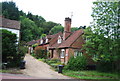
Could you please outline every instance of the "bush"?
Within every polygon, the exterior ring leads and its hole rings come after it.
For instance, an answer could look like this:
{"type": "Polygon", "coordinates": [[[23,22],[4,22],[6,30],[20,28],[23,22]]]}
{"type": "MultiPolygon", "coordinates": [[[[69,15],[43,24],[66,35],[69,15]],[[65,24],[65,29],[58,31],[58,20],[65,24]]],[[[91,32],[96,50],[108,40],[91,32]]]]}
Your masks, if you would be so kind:
{"type": "Polygon", "coordinates": [[[24,47],[20,44],[18,46],[17,42],[17,38],[16,34],[13,33],[7,30],[1,29],[3,30],[0,30],[1,35],[2,33],[2,62],[5,63],[3,62],[8,63],[7,66],[10,67],[18,67],[20,63],[20,62],[23,58],[26,52],[26,48],[24,47]]]}
{"type": "Polygon", "coordinates": [[[17,53],[16,59],[17,59],[19,64],[17,65],[20,65],[20,60],[21,62],[24,58],[26,53],[27,53],[28,49],[25,45],[25,43],[21,42],[20,44],[19,42],[17,53]]]}
{"type": "Polygon", "coordinates": [[[60,62],[60,60],[58,59],[46,59],[46,61],[45,62],[50,65],[53,64],[61,63],[60,62]]]}
{"type": "Polygon", "coordinates": [[[37,59],[42,58],[47,58],[47,50],[42,47],[36,47],[34,51],[35,55],[35,56],[37,59]]]}
{"type": "Polygon", "coordinates": [[[97,71],[106,72],[113,72],[115,69],[115,63],[114,63],[110,61],[102,61],[102,60],[98,62],[97,65],[97,69],[96,67],[97,71]]]}
{"type": "Polygon", "coordinates": [[[61,61],[58,59],[51,59],[51,61],[53,61],[55,63],[57,63],[61,61]]]}
{"type": "Polygon", "coordinates": [[[15,34],[10,31],[2,29],[3,30],[0,30],[1,35],[2,33],[2,62],[8,63],[11,64],[12,62],[12,66],[13,64],[15,67],[15,63],[14,65],[13,62],[15,62],[16,58],[15,60],[17,52],[17,46],[16,41],[17,43],[17,38],[16,34],[15,34]]]}
{"type": "Polygon", "coordinates": [[[27,53],[27,49],[28,50],[26,46],[25,47],[23,43],[19,43],[18,46],[17,52],[15,56],[14,55],[14,59],[10,62],[12,63],[8,63],[8,66],[11,67],[19,67],[21,63],[21,62],[24,58],[26,53],[27,53]]]}
{"type": "Polygon", "coordinates": [[[80,70],[84,70],[86,68],[87,62],[86,57],[84,56],[77,56],[76,58],[72,57],[70,59],[68,62],[68,63],[65,67],[65,69],[73,70],[77,71],[80,70]]]}

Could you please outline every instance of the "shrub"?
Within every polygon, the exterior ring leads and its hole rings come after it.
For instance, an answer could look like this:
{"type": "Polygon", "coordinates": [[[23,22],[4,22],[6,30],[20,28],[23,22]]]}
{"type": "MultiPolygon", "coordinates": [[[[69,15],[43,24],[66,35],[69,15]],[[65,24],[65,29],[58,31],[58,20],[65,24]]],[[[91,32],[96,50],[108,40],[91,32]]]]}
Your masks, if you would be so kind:
{"type": "Polygon", "coordinates": [[[2,35],[2,62],[5,62],[13,60],[17,52],[17,48],[16,50],[17,45],[17,43],[16,45],[17,39],[16,34],[13,33],[7,30],[0,30],[0,32],[2,35]]]}
{"type": "Polygon", "coordinates": [[[15,59],[17,52],[17,46],[16,41],[17,43],[17,38],[16,34],[13,33],[7,30],[1,29],[3,30],[0,30],[1,35],[2,33],[2,62],[6,62],[10,64],[12,63],[13,65],[13,61],[17,59],[15,59]]]}
{"type": "Polygon", "coordinates": [[[84,56],[77,56],[76,58],[72,57],[70,59],[68,62],[68,63],[65,67],[65,69],[73,70],[77,71],[80,70],[84,70],[86,68],[87,62],[86,57],[84,56]]]}
{"type": "Polygon", "coordinates": [[[40,58],[47,58],[47,50],[42,47],[36,47],[34,51],[35,55],[35,56],[37,59],[40,58]]]}
{"type": "Polygon", "coordinates": [[[20,62],[23,58],[26,52],[26,48],[20,44],[19,45],[15,42],[17,42],[17,38],[16,34],[13,33],[7,30],[2,29],[3,30],[0,30],[1,35],[2,33],[2,62],[7,62],[8,63],[7,66],[10,67],[15,67],[19,66],[20,62]]]}
{"type": "Polygon", "coordinates": [[[20,60],[21,62],[24,58],[26,53],[27,53],[28,49],[25,45],[25,43],[24,42],[20,42],[18,46],[17,54],[16,59],[18,60],[19,66],[20,64],[20,60]]]}
{"type": "Polygon", "coordinates": [[[61,61],[58,59],[51,59],[51,61],[53,61],[55,63],[57,63],[61,61]]]}
{"type": "Polygon", "coordinates": [[[19,67],[21,62],[24,58],[26,53],[27,53],[27,49],[28,50],[26,46],[25,47],[23,43],[19,43],[16,55],[15,54],[13,61],[12,59],[11,63],[8,63],[8,66],[11,67],[19,67]]]}

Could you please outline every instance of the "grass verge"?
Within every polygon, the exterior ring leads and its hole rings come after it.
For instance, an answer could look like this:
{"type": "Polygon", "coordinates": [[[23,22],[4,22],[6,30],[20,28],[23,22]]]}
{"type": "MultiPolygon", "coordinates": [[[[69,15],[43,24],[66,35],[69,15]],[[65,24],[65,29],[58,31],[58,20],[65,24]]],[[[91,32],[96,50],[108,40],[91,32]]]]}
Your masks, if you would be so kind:
{"type": "Polygon", "coordinates": [[[94,71],[75,71],[67,70],[63,70],[63,74],[67,76],[73,77],[79,79],[119,79],[120,75],[119,77],[117,73],[106,73],[94,71]]]}
{"type": "Polygon", "coordinates": [[[0,69],[1,74],[2,73],[6,73],[17,74],[22,74],[22,72],[18,69],[10,68],[12,69],[7,69],[3,70],[2,68],[2,70],[0,69]]]}

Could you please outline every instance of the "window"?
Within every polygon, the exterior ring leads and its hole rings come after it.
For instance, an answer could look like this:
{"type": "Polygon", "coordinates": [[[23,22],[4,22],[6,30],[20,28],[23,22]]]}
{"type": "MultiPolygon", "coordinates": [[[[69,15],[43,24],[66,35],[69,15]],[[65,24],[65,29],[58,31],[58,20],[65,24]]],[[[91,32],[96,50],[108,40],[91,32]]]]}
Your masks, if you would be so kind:
{"type": "Polygon", "coordinates": [[[75,59],[77,56],[82,56],[83,54],[83,52],[75,51],[74,54],[75,59]]]}
{"type": "Polygon", "coordinates": [[[40,43],[41,45],[43,42],[43,40],[41,40],[40,43]]]}
{"type": "Polygon", "coordinates": [[[83,54],[83,52],[79,52],[79,56],[82,56],[83,54]]]}
{"type": "Polygon", "coordinates": [[[60,57],[63,58],[64,58],[65,52],[64,48],[63,50],[62,48],[60,57]]]}
{"type": "Polygon", "coordinates": [[[88,37],[85,38],[86,41],[90,41],[90,38],[88,37]]]}
{"type": "Polygon", "coordinates": [[[46,38],[46,43],[48,43],[48,38],[46,38]]]}
{"type": "Polygon", "coordinates": [[[61,36],[59,36],[58,39],[58,43],[59,45],[62,41],[61,36]]]}
{"type": "Polygon", "coordinates": [[[78,55],[77,56],[77,51],[75,51],[74,53],[74,57],[75,59],[78,55]]]}

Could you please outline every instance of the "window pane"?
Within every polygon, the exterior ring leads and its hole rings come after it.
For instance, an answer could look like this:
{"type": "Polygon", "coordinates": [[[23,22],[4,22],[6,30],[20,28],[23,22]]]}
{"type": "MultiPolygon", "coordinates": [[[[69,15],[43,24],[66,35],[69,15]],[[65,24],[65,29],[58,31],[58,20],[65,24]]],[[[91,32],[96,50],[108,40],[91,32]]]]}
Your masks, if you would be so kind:
{"type": "Polygon", "coordinates": [[[61,58],[64,58],[64,54],[65,52],[63,48],[61,51],[61,58]]]}

